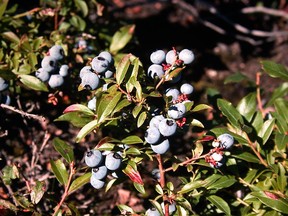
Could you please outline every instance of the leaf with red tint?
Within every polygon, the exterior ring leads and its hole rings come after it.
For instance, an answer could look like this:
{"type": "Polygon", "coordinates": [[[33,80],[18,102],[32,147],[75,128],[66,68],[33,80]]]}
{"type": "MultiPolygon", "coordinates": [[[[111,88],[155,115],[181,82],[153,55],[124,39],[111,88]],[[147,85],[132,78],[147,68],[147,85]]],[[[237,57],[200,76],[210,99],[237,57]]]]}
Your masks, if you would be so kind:
{"type": "Polygon", "coordinates": [[[81,104],[74,104],[69,106],[63,111],[64,115],[65,113],[74,112],[80,112],[87,115],[94,115],[93,111],[88,108],[88,107],[81,104]]]}
{"type": "Polygon", "coordinates": [[[124,170],[122,171],[134,182],[142,185],[144,184],[143,182],[140,174],[137,170],[133,169],[133,167],[128,164],[124,170]]]}
{"type": "Polygon", "coordinates": [[[108,143],[122,143],[118,140],[110,137],[105,137],[100,140],[95,148],[100,148],[103,144],[108,143]]]}
{"type": "Polygon", "coordinates": [[[275,194],[270,192],[264,191],[265,195],[270,198],[274,200],[278,200],[279,198],[279,196],[275,194]]]}
{"type": "Polygon", "coordinates": [[[212,136],[208,135],[210,136],[206,136],[200,139],[199,141],[202,142],[206,142],[214,140],[215,138],[216,137],[212,136]]]}

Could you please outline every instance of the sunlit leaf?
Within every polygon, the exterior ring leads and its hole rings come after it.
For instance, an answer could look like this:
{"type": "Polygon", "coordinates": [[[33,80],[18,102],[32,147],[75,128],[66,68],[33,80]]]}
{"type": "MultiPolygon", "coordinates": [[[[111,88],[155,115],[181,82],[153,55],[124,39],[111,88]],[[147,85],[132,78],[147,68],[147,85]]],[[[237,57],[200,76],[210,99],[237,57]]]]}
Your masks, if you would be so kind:
{"type": "Polygon", "coordinates": [[[68,144],[64,141],[57,137],[53,139],[53,145],[56,151],[60,153],[63,158],[69,163],[71,163],[74,159],[74,154],[72,146],[68,144]]]}
{"type": "Polygon", "coordinates": [[[68,173],[66,168],[63,162],[59,159],[55,161],[51,160],[50,161],[52,171],[60,184],[62,184],[66,185],[68,181],[68,173]]]}
{"type": "Polygon", "coordinates": [[[90,182],[91,172],[87,172],[89,173],[86,173],[78,177],[74,180],[72,182],[69,188],[68,192],[69,194],[77,190],[86,184],[90,182]]]}
{"type": "Polygon", "coordinates": [[[46,189],[45,188],[45,182],[36,181],[36,185],[32,187],[32,189],[30,193],[31,202],[34,204],[40,203],[39,202],[42,198],[44,194],[46,189]]]}
{"type": "Polygon", "coordinates": [[[113,54],[115,54],[126,46],[130,40],[131,40],[134,33],[135,27],[135,25],[127,25],[122,27],[113,35],[112,40],[110,44],[109,51],[113,54]]]}
{"type": "Polygon", "coordinates": [[[95,129],[96,129],[96,128],[98,125],[98,120],[94,120],[90,122],[83,127],[78,133],[76,138],[76,142],[80,142],[86,135],[95,129]]]}
{"type": "Polygon", "coordinates": [[[287,81],[288,79],[288,72],[285,66],[281,64],[278,64],[272,61],[268,61],[269,60],[265,61],[261,61],[262,67],[264,71],[264,72],[268,73],[271,77],[277,77],[287,81]]]}
{"type": "Polygon", "coordinates": [[[24,74],[20,74],[19,77],[21,82],[27,87],[34,90],[43,91],[48,92],[48,89],[46,85],[37,78],[35,76],[24,74]]]}
{"type": "Polygon", "coordinates": [[[224,212],[226,216],[227,215],[231,215],[231,211],[229,206],[225,200],[218,196],[214,195],[211,195],[207,197],[208,200],[220,210],[224,212]]]}

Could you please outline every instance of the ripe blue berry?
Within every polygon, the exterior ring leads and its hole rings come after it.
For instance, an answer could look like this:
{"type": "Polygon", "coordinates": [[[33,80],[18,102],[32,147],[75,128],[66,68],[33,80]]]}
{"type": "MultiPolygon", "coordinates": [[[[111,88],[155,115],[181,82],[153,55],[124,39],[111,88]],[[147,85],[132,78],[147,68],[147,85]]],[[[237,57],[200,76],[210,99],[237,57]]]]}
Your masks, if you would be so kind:
{"type": "Polygon", "coordinates": [[[3,91],[8,88],[9,85],[8,84],[1,76],[0,79],[0,91],[3,91]]]}
{"type": "Polygon", "coordinates": [[[185,84],[182,84],[180,88],[180,92],[183,94],[190,95],[193,91],[194,89],[192,85],[188,83],[183,83],[185,84]]]}
{"type": "Polygon", "coordinates": [[[174,135],[176,131],[177,127],[176,121],[173,119],[166,119],[162,120],[159,124],[159,130],[162,135],[167,137],[170,136],[174,135]]]}
{"type": "Polygon", "coordinates": [[[51,75],[49,80],[48,83],[51,88],[57,88],[61,86],[64,82],[64,78],[60,75],[58,74],[54,74],[52,75],[51,75]]]}
{"type": "MultiPolygon", "coordinates": [[[[169,202],[169,215],[172,214],[175,210],[176,212],[176,203],[174,202],[170,204],[169,202]]],[[[164,201],[163,203],[162,201],[161,206],[164,213],[165,210],[164,201]]]]}
{"type": "Polygon", "coordinates": [[[160,132],[159,131],[156,127],[150,127],[146,130],[145,135],[145,141],[150,144],[154,144],[158,142],[161,136],[160,132]]]}
{"type": "Polygon", "coordinates": [[[64,51],[62,47],[63,46],[57,45],[52,46],[49,50],[49,55],[54,58],[54,59],[59,60],[63,59],[64,55],[64,51]]]}
{"type": "Polygon", "coordinates": [[[103,52],[100,52],[98,56],[103,58],[107,60],[110,65],[114,63],[114,60],[110,52],[106,51],[101,51],[103,52]]]}
{"type": "Polygon", "coordinates": [[[223,158],[223,154],[222,154],[215,152],[210,156],[214,161],[220,162],[218,161],[221,161],[223,158]]]}
{"type": "Polygon", "coordinates": [[[170,143],[168,139],[165,139],[161,142],[156,144],[152,144],[150,145],[152,150],[156,153],[158,154],[162,154],[166,153],[169,149],[170,147],[170,143]]]}
{"type": "Polygon", "coordinates": [[[92,70],[91,66],[84,66],[80,71],[79,77],[82,79],[84,75],[84,74],[88,73],[93,72],[93,68],[92,70]]]}
{"type": "Polygon", "coordinates": [[[103,73],[107,71],[109,66],[109,64],[108,60],[100,56],[95,56],[97,57],[94,57],[91,63],[93,70],[94,70],[98,73],[103,73]]]}
{"type": "Polygon", "coordinates": [[[45,56],[42,60],[41,62],[41,66],[45,71],[50,73],[51,72],[55,70],[56,68],[57,60],[52,56],[45,56]]]}
{"type": "Polygon", "coordinates": [[[194,58],[194,54],[191,50],[187,49],[184,49],[180,51],[179,55],[179,59],[183,61],[183,63],[187,65],[187,64],[191,64],[193,62],[194,58]]]}
{"type": "Polygon", "coordinates": [[[8,105],[10,105],[11,101],[11,99],[9,95],[0,95],[0,103],[8,105]]]}
{"type": "Polygon", "coordinates": [[[168,88],[166,91],[165,96],[166,94],[166,98],[167,97],[171,96],[172,97],[172,101],[176,101],[178,98],[178,97],[180,94],[179,90],[175,88],[168,88]]]}
{"type": "Polygon", "coordinates": [[[35,76],[43,82],[45,82],[49,80],[51,74],[44,70],[42,69],[44,68],[40,68],[35,72],[35,76]]]}
{"type": "Polygon", "coordinates": [[[153,64],[160,64],[164,62],[165,58],[165,52],[162,50],[159,50],[152,52],[150,56],[150,59],[153,64]]]}
{"type": "Polygon", "coordinates": [[[95,149],[93,149],[87,152],[86,153],[84,159],[87,166],[92,167],[96,167],[100,165],[103,159],[103,155],[102,154],[99,150],[95,149]]]}
{"type": "Polygon", "coordinates": [[[178,53],[176,51],[172,50],[171,50],[169,51],[168,51],[165,57],[167,65],[168,64],[169,64],[173,65],[174,63],[177,59],[177,57],[178,53]]]}
{"type": "Polygon", "coordinates": [[[150,65],[147,72],[148,76],[154,79],[159,78],[157,79],[161,79],[163,77],[164,73],[163,67],[161,65],[155,64],[151,64],[153,65],[150,65]]]}
{"type": "Polygon", "coordinates": [[[173,119],[177,119],[181,118],[185,115],[186,111],[186,108],[184,104],[182,103],[178,103],[174,105],[171,105],[168,110],[168,116],[173,119]]]}
{"type": "Polygon", "coordinates": [[[161,179],[160,178],[160,170],[155,168],[155,169],[152,170],[151,173],[153,177],[157,180],[161,179]]]}
{"type": "Polygon", "coordinates": [[[111,152],[106,156],[105,161],[105,165],[107,168],[108,169],[114,171],[121,167],[122,157],[117,153],[111,152]]]}
{"type": "Polygon", "coordinates": [[[159,127],[159,123],[166,118],[162,115],[157,115],[153,117],[152,117],[149,123],[149,127],[154,127],[158,128],[159,127]]]}
{"type": "Polygon", "coordinates": [[[100,189],[104,187],[105,183],[105,182],[94,177],[96,176],[92,175],[91,174],[90,182],[92,186],[96,189],[100,189]]]}
{"type": "Polygon", "coordinates": [[[161,216],[161,215],[156,208],[152,207],[150,208],[145,212],[145,216],[161,216]]]}
{"type": "Polygon", "coordinates": [[[108,171],[107,167],[103,165],[103,166],[96,167],[92,169],[92,174],[95,178],[99,180],[104,179],[107,175],[108,171]]]}
{"type": "Polygon", "coordinates": [[[98,87],[99,83],[99,78],[96,73],[91,72],[89,73],[85,73],[82,78],[81,85],[85,88],[89,90],[94,90],[98,87]]]}
{"type": "Polygon", "coordinates": [[[68,75],[69,70],[69,66],[65,64],[63,66],[62,64],[59,70],[59,74],[64,77],[68,75]]]}
{"type": "Polygon", "coordinates": [[[89,109],[94,110],[95,112],[96,108],[96,104],[97,100],[96,97],[93,97],[93,98],[89,100],[87,105],[89,109]]]}
{"type": "MultiPolygon", "coordinates": [[[[209,162],[209,165],[212,167],[217,169],[224,165],[226,162],[226,158],[224,157],[219,161],[214,160],[213,162],[209,162]]],[[[213,156],[217,159],[219,159],[218,156],[213,156]]]]}
{"type": "Polygon", "coordinates": [[[217,139],[220,143],[220,147],[225,148],[223,149],[227,149],[231,148],[231,147],[234,143],[234,137],[231,135],[227,133],[223,133],[225,134],[221,134],[218,138],[217,136],[217,139]]]}

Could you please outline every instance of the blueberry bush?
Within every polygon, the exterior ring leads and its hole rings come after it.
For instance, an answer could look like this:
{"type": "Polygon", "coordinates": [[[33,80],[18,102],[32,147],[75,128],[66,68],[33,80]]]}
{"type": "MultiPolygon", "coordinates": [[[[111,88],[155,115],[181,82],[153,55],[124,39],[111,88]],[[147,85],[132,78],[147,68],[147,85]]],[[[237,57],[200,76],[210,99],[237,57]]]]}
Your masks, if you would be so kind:
{"type": "Polygon", "coordinates": [[[236,84],[245,81],[246,93],[240,100],[231,102],[223,96],[223,92],[213,86],[207,87],[202,94],[202,101],[197,96],[197,83],[182,77],[192,69],[197,58],[192,47],[177,48],[172,46],[164,49],[156,47],[148,53],[149,58],[143,61],[131,51],[137,42],[134,36],[135,25],[121,20],[110,20],[104,2],[79,0],[43,1],[30,10],[20,12],[16,5],[7,0],[2,0],[0,6],[0,99],[1,129],[0,215],[143,215],[147,216],[192,215],[288,215],[287,180],[288,107],[287,94],[288,71],[285,65],[266,59],[259,60],[260,69],[256,74],[255,81],[240,73],[228,76],[224,82],[236,84]],[[265,75],[281,81],[271,94],[261,86],[261,78],[265,75]],[[108,200],[108,208],[101,210],[101,203],[108,193],[120,194],[120,201],[108,200]],[[139,205],[133,204],[132,197],[139,205]],[[125,198],[125,194],[129,194],[130,198],[125,198]]]}

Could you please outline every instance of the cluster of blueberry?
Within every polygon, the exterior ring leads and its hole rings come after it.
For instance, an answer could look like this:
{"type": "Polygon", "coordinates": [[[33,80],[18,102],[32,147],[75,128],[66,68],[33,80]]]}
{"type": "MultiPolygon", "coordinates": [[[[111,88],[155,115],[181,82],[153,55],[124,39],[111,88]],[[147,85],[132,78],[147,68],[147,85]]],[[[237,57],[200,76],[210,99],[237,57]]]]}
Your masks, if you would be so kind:
{"type": "Polygon", "coordinates": [[[101,51],[98,56],[94,57],[91,63],[91,66],[88,65],[83,67],[80,71],[79,75],[81,79],[81,83],[80,86],[85,89],[90,90],[95,90],[99,86],[101,77],[102,78],[112,78],[114,74],[114,69],[113,71],[114,64],[114,60],[111,54],[107,51],[101,51]]]}
{"type": "MultiPolygon", "coordinates": [[[[150,208],[146,210],[148,211],[145,212],[145,216],[161,216],[161,215],[157,209],[153,207],[150,208]]],[[[169,215],[174,214],[172,213],[176,211],[176,203],[174,202],[170,203],[169,204],[169,215]]],[[[161,205],[161,207],[164,213],[164,202],[162,202],[161,205]]]]}
{"type": "Polygon", "coordinates": [[[52,88],[57,88],[63,85],[64,81],[64,77],[68,76],[69,70],[69,66],[65,64],[62,64],[59,66],[58,62],[64,58],[64,51],[62,46],[60,45],[53,45],[49,50],[46,56],[42,59],[41,64],[41,68],[40,68],[35,72],[35,76],[43,82],[48,82],[48,85],[52,88]]]}
{"type": "Polygon", "coordinates": [[[120,168],[122,163],[122,157],[120,152],[103,151],[103,152],[97,149],[93,149],[86,152],[84,159],[87,166],[92,168],[92,174],[90,180],[91,185],[96,189],[100,189],[104,187],[105,183],[105,179],[109,173],[109,171],[112,175],[112,176],[117,178],[117,172],[120,168]]]}
{"type": "Polygon", "coordinates": [[[4,92],[7,88],[8,90],[9,85],[8,82],[1,77],[0,78],[0,104],[2,103],[8,105],[11,103],[11,99],[9,95],[8,94],[4,94],[4,92]]]}
{"type": "MultiPolygon", "coordinates": [[[[194,54],[191,50],[187,49],[184,49],[179,52],[177,52],[174,48],[166,53],[162,50],[157,50],[151,53],[150,58],[150,59],[152,63],[149,67],[147,71],[147,75],[152,78],[155,79],[160,79],[164,76],[166,71],[171,68],[173,69],[179,66],[183,65],[187,65],[192,63],[194,59],[194,54]]],[[[181,75],[182,74],[178,75],[173,79],[172,80],[173,82],[177,82],[181,79],[181,75]]],[[[170,75],[166,75],[168,79],[168,77],[170,75]]]]}
{"type": "Polygon", "coordinates": [[[210,166],[215,168],[219,168],[225,164],[226,160],[224,153],[224,150],[230,149],[234,143],[234,137],[231,135],[227,133],[224,133],[217,137],[217,139],[212,142],[212,146],[214,147],[213,152],[213,153],[205,158],[206,162],[207,162],[211,165],[210,166]]]}

